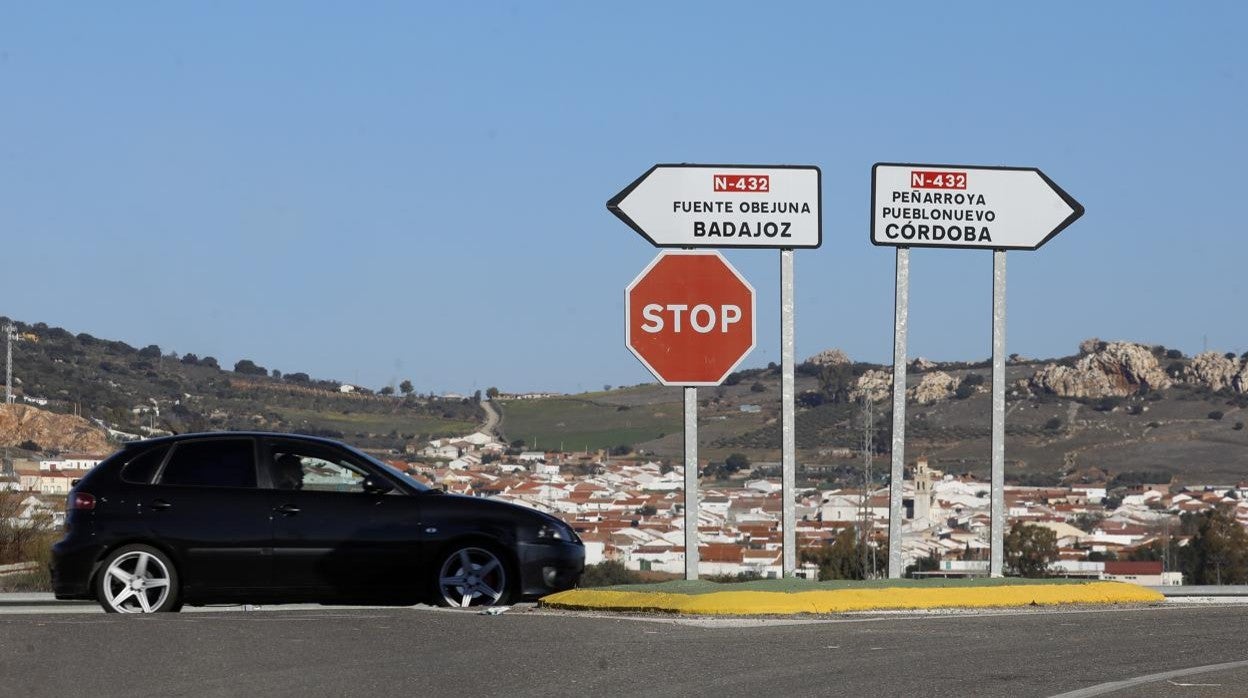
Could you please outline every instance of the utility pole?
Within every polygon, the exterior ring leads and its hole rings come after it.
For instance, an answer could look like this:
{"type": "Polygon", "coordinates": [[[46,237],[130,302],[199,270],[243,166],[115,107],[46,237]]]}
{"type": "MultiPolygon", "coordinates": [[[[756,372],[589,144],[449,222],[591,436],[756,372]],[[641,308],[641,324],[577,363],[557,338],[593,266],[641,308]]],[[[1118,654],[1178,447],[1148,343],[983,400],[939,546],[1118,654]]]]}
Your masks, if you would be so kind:
{"type": "Polygon", "coordinates": [[[864,578],[872,578],[876,577],[875,550],[869,545],[874,525],[871,502],[874,484],[873,477],[874,423],[873,409],[874,405],[870,395],[863,395],[863,447],[864,467],[863,490],[860,509],[860,544],[862,552],[862,562],[864,578]]]}
{"type": "Polygon", "coordinates": [[[15,334],[15,327],[10,323],[4,326],[6,337],[6,370],[5,393],[5,404],[12,404],[14,400],[12,389],[12,345],[15,334]]]}

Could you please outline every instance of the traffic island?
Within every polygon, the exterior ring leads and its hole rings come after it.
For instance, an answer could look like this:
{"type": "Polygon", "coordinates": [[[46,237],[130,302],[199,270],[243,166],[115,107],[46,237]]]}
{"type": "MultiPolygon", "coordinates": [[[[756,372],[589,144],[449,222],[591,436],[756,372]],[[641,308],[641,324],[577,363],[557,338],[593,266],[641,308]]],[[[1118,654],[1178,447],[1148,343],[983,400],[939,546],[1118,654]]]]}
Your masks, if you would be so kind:
{"type": "Polygon", "coordinates": [[[998,579],[953,579],[838,581],[817,582],[797,579],[765,580],[737,583],[718,583],[700,580],[568,590],[541,599],[541,606],[554,609],[711,615],[770,615],[825,614],[867,611],[996,608],[1090,604],[1101,605],[1155,603],[1165,600],[1161,593],[1130,583],[1055,579],[1002,578],[998,579]]]}

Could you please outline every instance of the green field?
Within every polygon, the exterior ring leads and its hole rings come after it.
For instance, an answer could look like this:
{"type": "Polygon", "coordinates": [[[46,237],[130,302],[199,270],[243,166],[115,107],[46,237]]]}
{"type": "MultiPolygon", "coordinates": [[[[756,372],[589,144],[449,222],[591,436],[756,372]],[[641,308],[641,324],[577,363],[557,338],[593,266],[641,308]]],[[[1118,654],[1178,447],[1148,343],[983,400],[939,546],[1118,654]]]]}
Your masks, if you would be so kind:
{"type": "Polygon", "coordinates": [[[514,400],[495,403],[501,408],[503,419],[501,428],[509,440],[523,440],[527,448],[574,451],[608,448],[624,444],[631,445],[655,439],[681,430],[683,421],[681,404],[677,401],[633,406],[604,403],[588,399],[567,397],[538,400],[514,400]]]}
{"type": "Polygon", "coordinates": [[[341,431],[347,438],[359,433],[372,434],[388,434],[394,431],[401,435],[426,435],[432,437],[462,435],[473,432],[481,426],[474,422],[441,419],[433,416],[366,412],[341,412],[309,410],[293,408],[277,408],[277,412],[294,428],[313,426],[341,431]]]}

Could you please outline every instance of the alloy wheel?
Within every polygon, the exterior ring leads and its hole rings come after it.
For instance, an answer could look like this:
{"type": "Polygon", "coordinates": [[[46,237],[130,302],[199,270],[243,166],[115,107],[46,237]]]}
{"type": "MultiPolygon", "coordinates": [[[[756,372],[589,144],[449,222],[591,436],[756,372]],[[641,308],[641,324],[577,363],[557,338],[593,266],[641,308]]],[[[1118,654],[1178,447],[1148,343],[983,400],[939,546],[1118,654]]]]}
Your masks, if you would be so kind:
{"type": "Polygon", "coordinates": [[[113,610],[122,613],[151,613],[163,607],[171,592],[170,571],[159,558],[149,552],[138,550],[120,555],[110,563],[104,573],[103,591],[106,601],[113,610]]]}
{"type": "Polygon", "coordinates": [[[496,554],[483,548],[469,547],[460,549],[447,556],[439,573],[439,591],[446,605],[454,607],[490,606],[500,602],[507,590],[506,567],[496,554]]]}

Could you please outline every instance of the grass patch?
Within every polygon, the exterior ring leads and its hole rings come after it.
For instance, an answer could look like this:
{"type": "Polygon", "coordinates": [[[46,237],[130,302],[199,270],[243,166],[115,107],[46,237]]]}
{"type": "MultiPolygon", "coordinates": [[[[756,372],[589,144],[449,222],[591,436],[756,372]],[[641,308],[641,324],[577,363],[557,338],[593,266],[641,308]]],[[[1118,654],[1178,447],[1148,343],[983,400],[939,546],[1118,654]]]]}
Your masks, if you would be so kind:
{"type": "Polygon", "coordinates": [[[789,579],[757,580],[744,582],[720,583],[703,580],[677,580],[659,583],[618,585],[598,588],[604,590],[694,595],[728,591],[765,591],[787,593],[828,590],[879,589],[902,588],[911,589],[993,587],[1026,585],[1085,584],[1089,580],[1057,578],[960,578],[841,580],[818,581],[790,578],[789,579]]]}
{"type": "Polygon", "coordinates": [[[502,429],[510,440],[523,440],[531,448],[562,448],[569,451],[587,450],[635,444],[655,439],[683,428],[682,406],[678,402],[641,405],[621,409],[622,405],[614,405],[578,398],[552,398],[550,399],[503,401],[499,403],[503,416],[502,429]]]}
{"type": "Polygon", "coordinates": [[[303,426],[332,429],[343,433],[348,438],[358,433],[387,434],[391,433],[439,436],[462,435],[475,431],[480,425],[475,422],[443,419],[437,417],[412,414],[392,414],[361,412],[348,413],[290,408],[276,408],[276,412],[295,430],[303,426]]]}

